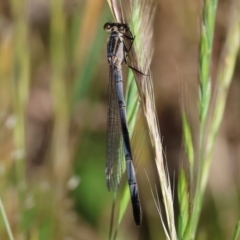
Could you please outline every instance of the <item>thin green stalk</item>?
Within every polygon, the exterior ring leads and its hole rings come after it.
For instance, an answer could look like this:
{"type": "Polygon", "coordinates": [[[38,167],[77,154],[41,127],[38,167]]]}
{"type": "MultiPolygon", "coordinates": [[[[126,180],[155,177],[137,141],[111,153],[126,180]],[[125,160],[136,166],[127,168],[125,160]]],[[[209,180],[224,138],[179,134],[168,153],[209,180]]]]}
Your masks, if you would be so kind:
{"type": "Polygon", "coordinates": [[[51,90],[53,103],[54,119],[54,124],[51,151],[53,171],[53,183],[52,181],[53,198],[51,203],[55,205],[51,214],[51,222],[53,222],[53,232],[57,227],[60,230],[56,232],[55,238],[61,238],[64,232],[65,224],[61,221],[59,209],[63,208],[62,202],[65,189],[65,185],[70,169],[70,161],[68,149],[69,131],[69,108],[67,92],[68,87],[67,83],[66,66],[67,62],[66,47],[66,15],[64,11],[64,0],[50,0],[51,12],[50,34],[51,40],[50,44],[51,62],[51,90]]]}
{"type": "Polygon", "coordinates": [[[232,79],[234,68],[236,63],[237,55],[239,51],[240,37],[240,1],[235,0],[232,7],[232,12],[229,26],[226,41],[224,47],[222,51],[221,59],[218,72],[216,86],[217,86],[216,93],[213,104],[213,111],[206,138],[206,147],[201,159],[202,163],[201,171],[198,180],[195,200],[193,210],[193,216],[195,217],[193,220],[191,239],[194,239],[196,232],[196,228],[199,217],[202,200],[207,181],[209,169],[212,157],[213,149],[218,131],[222,120],[225,107],[228,90],[232,79]]]}
{"type": "Polygon", "coordinates": [[[180,171],[178,179],[178,198],[179,206],[180,212],[179,210],[178,225],[178,236],[180,239],[184,239],[184,234],[187,228],[187,226],[189,219],[190,214],[189,213],[190,199],[191,199],[190,195],[189,190],[193,184],[194,180],[194,150],[192,138],[192,133],[190,127],[190,125],[185,112],[186,111],[182,110],[182,121],[183,137],[184,147],[188,163],[189,173],[190,176],[188,180],[186,172],[183,166],[180,167],[180,171]]]}
{"type": "Polygon", "coordinates": [[[4,205],[3,207],[1,196],[0,198],[0,211],[2,214],[3,218],[7,231],[8,235],[10,240],[14,240],[13,234],[12,233],[11,228],[8,221],[4,208],[4,205]]]}
{"type": "MultiPolygon", "coordinates": [[[[109,235],[108,239],[111,240],[113,239],[113,235],[114,221],[115,210],[117,197],[117,193],[114,193],[113,201],[112,205],[111,214],[110,224],[109,235]]],[[[115,234],[117,232],[118,228],[118,226],[115,230],[115,234]]]]}
{"type": "Polygon", "coordinates": [[[188,220],[189,218],[189,195],[188,190],[189,190],[188,186],[188,182],[186,176],[186,174],[183,168],[180,171],[180,173],[178,179],[178,195],[179,205],[180,211],[179,211],[178,228],[178,235],[179,239],[183,239],[184,233],[186,229],[188,220]]]}
{"type": "Polygon", "coordinates": [[[212,49],[214,32],[215,20],[217,4],[218,0],[205,0],[204,3],[203,9],[201,29],[199,57],[199,85],[200,89],[199,94],[199,105],[200,127],[200,134],[202,134],[200,138],[200,143],[204,142],[203,141],[203,135],[205,127],[206,119],[209,107],[210,100],[211,96],[211,77],[210,73],[211,69],[211,63],[212,49]]]}
{"type": "Polygon", "coordinates": [[[192,135],[189,122],[188,121],[187,117],[185,113],[186,112],[182,112],[182,124],[183,132],[184,142],[184,146],[187,157],[188,162],[190,171],[190,180],[191,184],[193,182],[194,168],[194,150],[192,138],[192,135]]]}
{"type": "MultiPolygon", "coordinates": [[[[222,120],[227,98],[228,91],[232,80],[237,58],[239,52],[240,40],[240,3],[238,0],[234,0],[232,7],[231,17],[226,40],[222,51],[221,60],[219,67],[216,85],[217,87],[214,102],[214,106],[211,120],[209,128],[209,133],[207,136],[207,143],[205,155],[205,162],[209,162],[212,156],[213,147],[215,142],[218,131],[222,120]]],[[[207,179],[203,177],[202,184],[204,186],[207,179]]],[[[208,163],[205,164],[208,165],[208,163]]]]}
{"type": "Polygon", "coordinates": [[[53,98],[54,114],[54,128],[52,145],[52,149],[54,172],[60,190],[62,185],[66,179],[69,169],[68,137],[69,123],[69,107],[67,94],[66,75],[66,34],[66,16],[64,12],[64,0],[51,0],[51,67],[52,72],[51,81],[51,89],[53,98]]]}
{"type": "Polygon", "coordinates": [[[237,240],[240,232],[240,217],[238,221],[238,222],[235,228],[234,234],[232,239],[235,240],[237,240]]]}
{"type": "Polygon", "coordinates": [[[139,108],[138,93],[137,88],[132,71],[129,71],[128,74],[125,98],[126,103],[128,111],[127,119],[130,132],[131,136],[132,136],[134,128],[136,122],[137,114],[139,108]]]}
{"type": "Polygon", "coordinates": [[[129,187],[127,183],[126,183],[124,187],[124,190],[120,200],[120,204],[118,213],[118,217],[116,227],[114,233],[113,240],[115,240],[116,239],[119,228],[122,221],[128,205],[130,201],[129,187]]]}
{"type": "Polygon", "coordinates": [[[15,152],[14,156],[16,159],[18,184],[22,184],[25,178],[25,160],[24,162],[25,154],[25,110],[26,104],[28,97],[30,64],[28,44],[27,41],[28,27],[26,15],[26,8],[25,4],[21,1],[11,1],[11,6],[13,11],[14,19],[14,37],[13,35],[14,43],[14,53],[13,78],[13,98],[14,110],[16,117],[16,125],[14,131],[15,152]]]}
{"type": "Polygon", "coordinates": [[[16,118],[16,123],[13,134],[14,146],[13,159],[15,160],[16,168],[16,181],[18,193],[19,201],[20,219],[18,227],[21,233],[25,220],[25,213],[24,204],[26,193],[25,156],[25,113],[26,103],[28,99],[29,84],[30,74],[30,58],[28,40],[28,30],[27,7],[24,1],[10,1],[13,15],[13,39],[14,51],[13,56],[12,79],[12,88],[13,110],[14,117],[16,118]]]}
{"type": "Polygon", "coordinates": [[[102,52],[102,47],[106,39],[103,33],[102,26],[101,28],[97,28],[99,22],[105,21],[107,13],[106,9],[102,9],[104,0],[99,0],[97,1],[91,0],[86,2],[82,11],[81,21],[78,20],[79,24],[77,33],[75,37],[75,43],[73,47],[74,52],[73,55],[73,61],[72,65],[76,75],[74,80],[73,91],[71,95],[71,107],[74,107],[76,103],[80,101],[86,97],[91,86],[95,68],[96,70],[97,63],[99,56],[102,52]]]}
{"type": "Polygon", "coordinates": [[[200,89],[199,94],[199,113],[200,121],[199,144],[199,153],[198,166],[197,181],[194,199],[193,200],[193,206],[192,213],[189,220],[187,229],[185,235],[186,239],[194,239],[199,218],[205,186],[202,189],[201,185],[204,169],[208,171],[204,166],[205,164],[203,157],[204,149],[204,135],[206,127],[206,122],[207,114],[209,111],[209,107],[211,96],[211,78],[210,74],[211,68],[211,60],[214,30],[216,11],[217,4],[217,0],[205,0],[203,8],[201,30],[200,42],[199,59],[199,85],[200,89]]]}
{"type": "Polygon", "coordinates": [[[236,62],[239,51],[240,43],[240,3],[238,0],[234,0],[232,7],[231,17],[226,40],[222,51],[221,60],[219,67],[216,84],[217,88],[213,106],[213,111],[211,121],[209,127],[206,144],[206,149],[203,160],[204,158],[203,172],[200,186],[200,190],[203,191],[205,188],[207,180],[209,168],[213,152],[214,145],[216,140],[217,133],[218,133],[223,116],[224,111],[226,103],[228,91],[232,80],[236,62]]]}

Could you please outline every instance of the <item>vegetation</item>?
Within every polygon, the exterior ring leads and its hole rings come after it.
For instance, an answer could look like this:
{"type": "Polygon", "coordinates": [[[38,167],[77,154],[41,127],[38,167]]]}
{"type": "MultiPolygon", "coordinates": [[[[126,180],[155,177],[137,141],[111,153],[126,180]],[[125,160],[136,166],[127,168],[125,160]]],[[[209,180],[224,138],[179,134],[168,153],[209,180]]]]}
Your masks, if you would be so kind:
{"type": "Polygon", "coordinates": [[[240,39],[240,3],[236,0],[229,1],[228,13],[217,0],[205,0],[197,9],[187,0],[180,3],[172,1],[160,1],[157,6],[153,0],[119,1],[115,0],[81,1],[77,0],[23,1],[8,0],[0,2],[0,214],[0,239],[20,240],[75,239],[174,239],[237,239],[240,229],[237,176],[228,169],[215,175],[217,180],[207,188],[211,164],[215,159],[214,150],[220,153],[217,160],[227,159],[230,163],[234,156],[222,150],[228,148],[235,153],[239,147],[238,100],[240,86],[234,79],[240,78],[237,69],[240,39]],[[132,138],[132,144],[143,213],[143,225],[139,228],[135,227],[130,204],[128,186],[124,175],[119,193],[109,193],[106,188],[104,170],[106,150],[106,124],[108,93],[108,66],[106,56],[106,45],[107,33],[103,31],[103,24],[108,21],[127,21],[135,37],[134,44],[127,63],[144,74],[124,68],[128,122],[132,138]],[[226,126],[231,125],[236,128],[224,134],[218,135],[223,119],[226,126]],[[226,106],[231,106],[232,111],[224,113],[226,106]],[[218,138],[224,145],[215,144],[218,138]],[[224,36],[222,44],[217,40],[224,36]],[[225,184],[216,187],[218,181],[225,184]],[[186,55],[192,60],[186,62],[186,55]],[[232,93],[227,101],[228,91],[232,93]],[[226,139],[234,139],[233,144],[226,139]],[[234,89],[229,86],[232,82],[234,89]]]}

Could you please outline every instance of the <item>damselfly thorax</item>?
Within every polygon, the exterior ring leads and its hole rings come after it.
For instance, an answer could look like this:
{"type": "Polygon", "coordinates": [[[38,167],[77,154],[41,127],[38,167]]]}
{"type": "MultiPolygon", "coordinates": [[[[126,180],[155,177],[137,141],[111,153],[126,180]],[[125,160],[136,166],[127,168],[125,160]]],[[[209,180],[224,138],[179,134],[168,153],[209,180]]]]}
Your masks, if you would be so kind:
{"type": "Polygon", "coordinates": [[[118,66],[122,64],[124,61],[126,64],[126,60],[127,54],[130,50],[134,39],[130,30],[127,24],[121,23],[106,23],[104,26],[104,30],[108,32],[111,32],[111,34],[108,41],[107,47],[107,51],[108,63],[111,65],[118,66]],[[127,41],[130,41],[129,46],[129,48],[127,48],[127,41]]]}

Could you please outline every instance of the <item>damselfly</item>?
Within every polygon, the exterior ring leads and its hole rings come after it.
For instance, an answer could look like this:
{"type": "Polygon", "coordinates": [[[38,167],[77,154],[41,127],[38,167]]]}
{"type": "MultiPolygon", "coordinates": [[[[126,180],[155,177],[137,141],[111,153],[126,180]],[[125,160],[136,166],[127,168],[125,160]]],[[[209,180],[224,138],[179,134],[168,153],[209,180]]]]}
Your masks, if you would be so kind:
{"type": "Polygon", "coordinates": [[[127,177],[130,190],[133,213],[135,221],[138,226],[141,224],[142,216],[140,201],[134,167],[127,122],[126,115],[126,109],[123,90],[122,63],[126,62],[127,55],[131,48],[134,38],[127,24],[121,23],[106,23],[104,26],[104,30],[112,33],[111,34],[107,46],[107,55],[109,66],[109,100],[107,124],[107,152],[106,167],[105,171],[108,190],[118,191],[124,167],[123,153],[125,157],[127,177]],[[126,42],[130,43],[128,49],[126,42]]]}

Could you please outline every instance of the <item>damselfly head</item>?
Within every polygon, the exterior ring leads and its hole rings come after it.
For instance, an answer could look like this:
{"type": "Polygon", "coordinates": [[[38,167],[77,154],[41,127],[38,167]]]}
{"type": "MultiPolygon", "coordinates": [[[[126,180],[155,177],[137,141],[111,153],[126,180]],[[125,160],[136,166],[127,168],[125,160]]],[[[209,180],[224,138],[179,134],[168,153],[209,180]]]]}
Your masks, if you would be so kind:
{"type": "Polygon", "coordinates": [[[109,22],[105,24],[103,28],[104,28],[105,31],[110,32],[119,32],[124,34],[125,33],[128,31],[129,31],[129,29],[127,25],[128,24],[120,23],[113,23],[109,22]]]}

